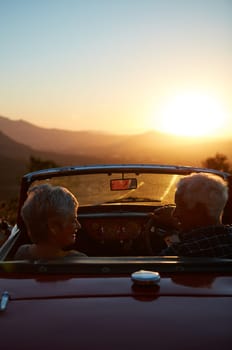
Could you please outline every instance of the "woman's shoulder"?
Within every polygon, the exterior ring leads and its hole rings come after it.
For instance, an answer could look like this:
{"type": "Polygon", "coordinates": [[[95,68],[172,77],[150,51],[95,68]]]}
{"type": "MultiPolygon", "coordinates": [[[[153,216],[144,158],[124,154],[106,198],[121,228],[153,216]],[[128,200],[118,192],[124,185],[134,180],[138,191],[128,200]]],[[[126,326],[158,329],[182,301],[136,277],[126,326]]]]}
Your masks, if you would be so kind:
{"type": "Polygon", "coordinates": [[[30,244],[24,244],[26,245],[21,245],[16,252],[14,258],[15,260],[30,259],[32,258],[30,251],[31,244],[30,246],[30,244]]]}
{"type": "Polygon", "coordinates": [[[65,256],[64,257],[64,258],[77,257],[86,257],[87,255],[83,253],[76,250],[69,250],[71,251],[67,251],[65,256]]]}
{"type": "Polygon", "coordinates": [[[14,260],[35,260],[39,259],[50,260],[54,260],[62,258],[79,257],[86,257],[86,254],[80,252],[75,250],[66,251],[65,253],[58,257],[54,256],[53,258],[49,257],[49,259],[46,257],[35,257],[32,253],[32,248],[31,250],[32,245],[30,244],[24,244],[26,245],[21,245],[16,252],[14,258],[14,260]]]}

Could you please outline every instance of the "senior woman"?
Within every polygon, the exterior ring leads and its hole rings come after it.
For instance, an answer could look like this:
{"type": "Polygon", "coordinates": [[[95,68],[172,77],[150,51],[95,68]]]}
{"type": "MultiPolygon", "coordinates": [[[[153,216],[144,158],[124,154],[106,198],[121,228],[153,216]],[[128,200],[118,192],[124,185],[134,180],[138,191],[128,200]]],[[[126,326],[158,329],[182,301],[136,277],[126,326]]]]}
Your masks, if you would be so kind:
{"type": "Polygon", "coordinates": [[[31,240],[32,244],[26,244],[19,247],[15,255],[15,259],[19,260],[24,259],[36,260],[39,259],[53,259],[69,257],[87,256],[86,255],[75,250],[67,250],[67,248],[75,242],[76,237],[76,233],[81,226],[77,219],[78,202],[74,195],[66,188],[58,186],[52,186],[48,184],[42,184],[31,188],[28,193],[28,196],[21,210],[21,214],[26,226],[28,235],[31,240]]]}

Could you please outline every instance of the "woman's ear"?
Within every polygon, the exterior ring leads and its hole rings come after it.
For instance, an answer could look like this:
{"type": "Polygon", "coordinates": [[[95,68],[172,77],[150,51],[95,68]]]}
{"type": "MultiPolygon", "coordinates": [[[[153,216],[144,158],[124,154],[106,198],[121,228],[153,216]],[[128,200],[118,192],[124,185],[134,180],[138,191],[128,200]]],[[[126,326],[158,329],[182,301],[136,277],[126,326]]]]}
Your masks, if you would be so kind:
{"type": "Polygon", "coordinates": [[[59,224],[57,219],[53,217],[52,217],[48,219],[48,228],[52,235],[56,235],[59,227],[59,224]]]}
{"type": "Polygon", "coordinates": [[[32,242],[32,240],[31,231],[28,229],[27,228],[27,232],[28,236],[32,242]]]}

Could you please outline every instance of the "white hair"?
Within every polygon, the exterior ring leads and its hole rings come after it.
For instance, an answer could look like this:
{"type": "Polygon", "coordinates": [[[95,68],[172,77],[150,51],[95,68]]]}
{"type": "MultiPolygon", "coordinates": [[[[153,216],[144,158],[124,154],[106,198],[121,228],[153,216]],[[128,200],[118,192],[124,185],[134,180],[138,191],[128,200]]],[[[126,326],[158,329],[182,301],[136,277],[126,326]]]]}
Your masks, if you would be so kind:
{"type": "Polygon", "coordinates": [[[60,221],[61,224],[67,220],[67,216],[73,211],[71,210],[77,210],[79,204],[75,196],[66,188],[59,186],[52,186],[48,184],[42,184],[33,187],[29,189],[27,198],[22,207],[21,211],[21,215],[24,221],[32,239],[34,243],[45,241],[48,239],[49,232],[48,223],[49,218],[53,217],[60,221]]]}
{"type": "Polygon", "coordinates": [[[191,209],[200,203],[204,205],[208,212],[211,217],[219,217],[222,213],[228,199],[228,189],[227,184],[225,180],[219,176],[209,173],[194,173],[190,175],[183,178],[178,182],[177,187],[176,194],[180,196],[188,209],[191,209]]]}

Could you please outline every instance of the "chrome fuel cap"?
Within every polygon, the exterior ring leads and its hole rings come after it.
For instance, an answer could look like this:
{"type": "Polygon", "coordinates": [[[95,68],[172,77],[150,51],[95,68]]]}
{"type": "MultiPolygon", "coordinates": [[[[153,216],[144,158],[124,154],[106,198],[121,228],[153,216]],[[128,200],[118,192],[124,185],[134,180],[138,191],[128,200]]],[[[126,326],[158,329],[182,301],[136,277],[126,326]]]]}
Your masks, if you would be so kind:
{"type": "Polygon", "coordinates": [[[159,283],[160,281],[160,274],[157,272],[144,270],[140,270],[131,274],[131,278],[133,282],[137,285],[155,285],[159,283]]]}

